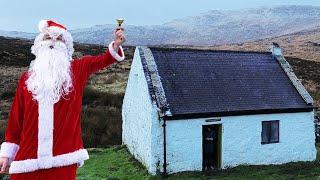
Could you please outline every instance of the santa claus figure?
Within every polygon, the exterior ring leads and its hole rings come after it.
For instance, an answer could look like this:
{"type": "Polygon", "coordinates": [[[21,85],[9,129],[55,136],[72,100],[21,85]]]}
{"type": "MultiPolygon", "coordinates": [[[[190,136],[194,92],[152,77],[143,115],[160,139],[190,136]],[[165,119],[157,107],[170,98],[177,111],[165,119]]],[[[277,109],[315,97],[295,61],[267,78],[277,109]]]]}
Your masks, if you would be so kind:
{"type": "Polygon", "coordinates": [[[8,122],[5,134],[5,141],[1,145],[0,157],[1,173],[9,171],[11,180],[20,179],[27,180],[32,179],[42,179],[46,180],[53,179],[75,179],[77,167],[83,166],[85,160],[89,159],[88,151],[84,149],[81,134],[80,116],[82,107],[82,98],[83,92],[87,79],[92,73],[105,68],[116,62],[124,61],[124,53],[121,46],[125,39],[122,27],[115,29],[115,40],[110,43],[108,49],[104,53],[97,56],[85,56],[79,59],[72,59],[73,50],[73,40],[70,34],[65,27],[51,20],[44,20],[39,23],[40,34],[35,39],[34,44],[31,48],[32,52],[36,57],[31,63],[28,71],[23,73],[20,78],[17,87],[15,96],[11,108],[8,122]]]}

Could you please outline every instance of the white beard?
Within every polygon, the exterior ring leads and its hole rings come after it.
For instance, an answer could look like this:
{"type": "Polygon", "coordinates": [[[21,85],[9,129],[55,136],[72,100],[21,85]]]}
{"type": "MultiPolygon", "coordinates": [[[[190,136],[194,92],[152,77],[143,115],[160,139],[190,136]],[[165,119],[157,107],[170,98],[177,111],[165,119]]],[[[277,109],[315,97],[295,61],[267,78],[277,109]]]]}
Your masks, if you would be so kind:
{"type": "Polygon", "coordinates": [[[29,77],[26,82],[27,87],[30,92],[32,92],[33,99],[37,100],[38,102],[42,102],[55,103],[59,101],[60,97],[68,94],[73,89],[70,67],[72,59],[68,53],[68,50],[65,44],[61,42],[57,42],[55,43],[49,40],[45,41],[40,41],[33,45],[32,50],[36,56],[36,59],[31,62],[30,66],[28,71],[29,77]],[[51,49],[50,47],[51,45],[55,46],[51,49]]]}

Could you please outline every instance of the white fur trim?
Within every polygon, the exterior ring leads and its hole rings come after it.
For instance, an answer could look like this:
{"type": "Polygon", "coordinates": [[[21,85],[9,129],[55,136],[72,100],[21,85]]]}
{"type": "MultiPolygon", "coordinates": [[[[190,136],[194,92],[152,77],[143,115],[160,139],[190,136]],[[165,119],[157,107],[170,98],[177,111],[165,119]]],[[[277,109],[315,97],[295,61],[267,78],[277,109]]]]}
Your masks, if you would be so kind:
{"type": "Polygon", "coordinates": [[[53,146],[53,139],[54,103],[49,100],[45,99],[38,102],[38,140],[37,159],[29,159],[16,161],[12,161],[9,170],[9,174],[19,173],[23,173],[35,171],[39,169],[49,169],[49,168],[65,166],[73,164],[77,164],[77,168],[83,166],[85,160],[89,159],[88,153],[86,149],[80,149],[73,152],[58,155],[54,157],[52,152],[53,146]]]}
{"type": "Polygon", "coordinates": [[[19,148],[19,145],[18,145],[14,143],[6,142],[4,142],[1,144],[0,157],[7,157],[9,158],[9,162],[11,162],[14,158],[15,157],[17,152],[19,148]]]}
{"type": "Polygon", "coordinates": [[[86,149],[80,149],[71,153],[63,154],[51,157],[46,157],[39,159],[29,159],[18,161],[13,161],[9,169],[9,174],[19,173],[23,173],[35,171],[39,169],[47,169],[55,167],[60,167],[70,165],[77,163],[78,168],[80,163],[81,164],[83,165],[84,160],[85,160],[89,159],[89,155],[86,149]]]}
{"type": "Polygon", "coordinates": [[[38,147],[37,156],[38,158],[47,157],[52,157],[53,141],[53,122],[54,108],[54,104],[49,100],[45,100],[40,102],[39,101],[38,110],[38,147]]]}
{"type": "Polygon", "coordinates": [[[48,27],[48,23],[47,20],[42,20],[38,23],[38,27],[39,31],[43,33],[44,32],[45,32],[48,27]]]}
{"type": "Polygon", "coordinates": [[[77,166],[80,167],[82,167],[84,165],[84,161],[80,161],[82,162],[78,162],[77,166]]]}
{"type": "Polygon", "coordinates": [[[63,35],[67,30],[64,29],[59,27],[54,26],[50,26],[49,28],[48,26],[48,32],[51,33],[58,35],[57,36],[62,34],[63,35]]]}
{"type": "Polygon", "coordinates": [[[122,58],[121,56],[119,56],[118,52],[115,51],[113,47],[113,45],[114,41],[113,41],[109,44],[108,48],[110,53],[113,57],[114,58],[118,61],[119,61],[119,62],[124,60],[125,58],[124,52],[122,46],[119,46],[120,49],[122,54],[122,58]]]}

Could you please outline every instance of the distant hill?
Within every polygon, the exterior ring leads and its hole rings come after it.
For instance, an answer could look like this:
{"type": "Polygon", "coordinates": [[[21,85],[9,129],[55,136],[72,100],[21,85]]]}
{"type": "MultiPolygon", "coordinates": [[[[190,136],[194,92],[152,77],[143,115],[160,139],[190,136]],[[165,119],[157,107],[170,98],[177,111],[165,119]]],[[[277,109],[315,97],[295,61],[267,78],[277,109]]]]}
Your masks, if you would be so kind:
{"type": "Polygon", "coordinates": [[[0,30],[0,36],[7,37],[19,38],[24,39],[34,39],[36,35],[35,33],[31,33],[16,31],[6,31],[0,30]]]}
{"type": "MultiPolygon", "coordinates": [[[[125,25],[126,31],[128,36],[128,40],[127,44],[132,45],[162,45],[166,44],[185,45],[211,45],[235,43],[239,43],[274,37],[297,32],[305,30],[309,30],[320,26],[320,7],[310,6],[284,6],[266,7],[238,10],[217,10],[211,11],[195,16],[178,19],[172,21],[161,25],[145,26],[141,26],[125,25]]],[[[99,25],[83,29],[71,30],[75,41],[94,44],[107,44],[112,38],[112,31],[115,25],[106,24],[108,25],[99,25]]],[[[32,38],[36,35],[31,33],[7,32],[0,32],[0,35],[14,37],[32,38]]]]}
{"type": "Polygon", "coordinates": [[[270,38],[262,39],[250,42],[240,43],[236,43],[224,45],[211,46],[203,47],[197,47],[195,48],[215,49],[236,50],[246,50],[263,51],[267,51],[270,47],[273,41],[279,43],[283,50],[285,56],[296,58],[311,60],[315,61],[320,62],[320,26],[312,29],[284,35],[270,38]]]}

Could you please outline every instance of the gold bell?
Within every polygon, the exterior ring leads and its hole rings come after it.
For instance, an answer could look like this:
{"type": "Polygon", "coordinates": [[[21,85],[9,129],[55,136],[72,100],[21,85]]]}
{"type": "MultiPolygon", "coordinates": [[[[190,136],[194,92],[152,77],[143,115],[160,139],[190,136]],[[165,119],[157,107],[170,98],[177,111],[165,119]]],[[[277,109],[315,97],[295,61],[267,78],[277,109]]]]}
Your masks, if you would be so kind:
{"type": "Polygon", "coordinates": [[[124,21],[124,19],[117,19],[118,26],[121,26],[124,21]]]}

